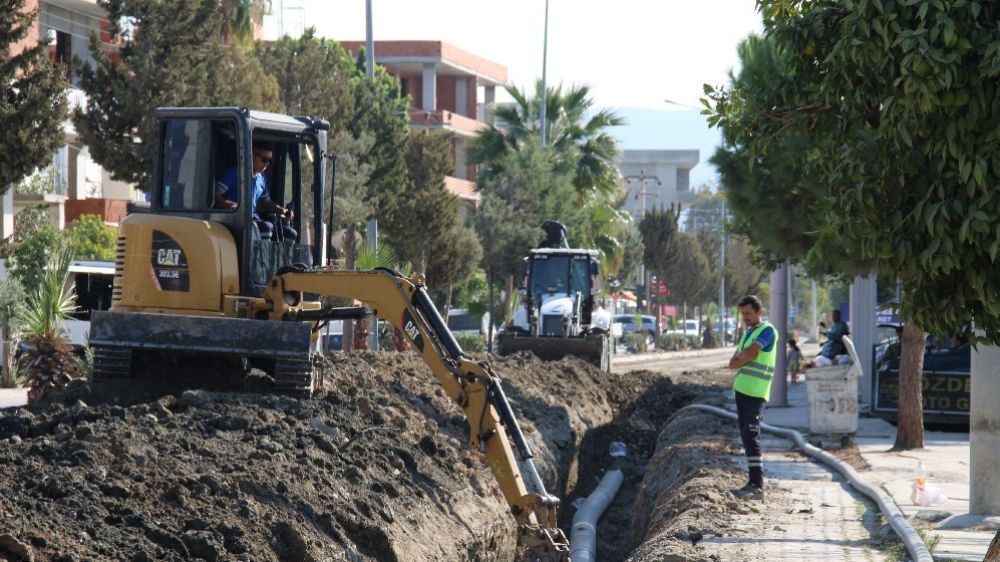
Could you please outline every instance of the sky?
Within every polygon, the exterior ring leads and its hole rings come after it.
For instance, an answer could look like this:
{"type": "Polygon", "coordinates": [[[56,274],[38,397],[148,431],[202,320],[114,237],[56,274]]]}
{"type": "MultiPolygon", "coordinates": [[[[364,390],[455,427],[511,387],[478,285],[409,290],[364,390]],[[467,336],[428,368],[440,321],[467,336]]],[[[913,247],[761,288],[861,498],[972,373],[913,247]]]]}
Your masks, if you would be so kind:
{"type": "MultiPolygon", "coordinates": [[[[705,83],[720,85],[726,83],[729,72],[737,64],[736,47],[740,40],[761,28],[754,0],[550,0],[547,73],[548,84],[590,84],[595,107],[610,107],[638,117],[616,132],[624,148],[665,149],[700,148],[703,163],[710,156],[705,147],[717,142],[717,131],[711,131],[687,108],[666,103],[664,99],[696,107],[705,83]]],[[[541,76],[545,6],[544,0],[505,0],[497,3],[480,0],[373,0],[373,33],[376,40],[441,40],[508,67],[510,83],[525,88],[541,76]]],[[[338,40],[363,40],[365,36],[365,0],[272,0],[272,9],[277,13],[283,3],[286,26],[291,30],[300,25],[315,26],[319,35],[338,40]]],[[[714,171],[702,163],[691,171],[693,186],[714,178],[714,171]]],[[[266,21],[265,32],[269,37],[276,32],[276,16],[266,21]]],[[[498,92],[498,102],[506,99],[498,92]]]]}

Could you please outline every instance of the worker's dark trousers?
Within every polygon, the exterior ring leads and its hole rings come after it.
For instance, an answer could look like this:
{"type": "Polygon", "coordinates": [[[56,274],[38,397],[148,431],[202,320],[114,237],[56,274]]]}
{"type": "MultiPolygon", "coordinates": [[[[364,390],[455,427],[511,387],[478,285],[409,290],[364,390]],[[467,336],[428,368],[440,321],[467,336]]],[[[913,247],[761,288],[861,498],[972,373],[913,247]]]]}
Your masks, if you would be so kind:
{"type": "Polygon", "coordinates": [[[737,391],[735,393],[737,408],[739,428],[742,442],[747,458],[749,473],[749,484],[756,486],[763,487],[763,468],[762,453],[759,440],[760,436],[760,426],[763,415],[765,401],[761,398],[747,396],[737,391]]]}

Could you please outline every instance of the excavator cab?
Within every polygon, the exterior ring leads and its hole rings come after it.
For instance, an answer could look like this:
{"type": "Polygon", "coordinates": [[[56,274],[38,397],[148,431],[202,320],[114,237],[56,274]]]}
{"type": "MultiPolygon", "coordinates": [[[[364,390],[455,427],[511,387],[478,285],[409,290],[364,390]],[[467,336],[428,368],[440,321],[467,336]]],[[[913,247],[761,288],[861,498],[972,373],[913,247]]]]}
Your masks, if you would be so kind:
{"type": "MultiPolygon", "coordinates": [[[[236,108],[158,108],[154,114],[157,141],[153,168],[152,213],[161,215],[201,219],[225,226],[232,234],[236,247],[240,296],[259,297],[275,273],[283,267],[294,265],[309,267],[325,263],[324,201],[330,194],[324,192],[326,168],[323,157],[329,123],[310,117],[294,117],[236,108]],[[262,180],[266,190],[266,196],[293,213],[287,229],[282,218],[259,211],[256,204],[260,194],[254,191],[262,180]],[[265,146],[271,158],[257,178],[254,146],[265,146]],[[238,195],[228,205],[220,204],[219,192],[227,188],[238,195]],[[261,236],[261,225],[270,223],[271,236],[261,236]],[[285,232],[296,232],[295,238],[285,236],[285,232]]],[[[157,268],[161,282],[179,284],[179,279],[171,268],[157,268]]],[[[154,249],[169,252],[176,249],[168,236],[161,236],[154,244],[154,249]]]]}

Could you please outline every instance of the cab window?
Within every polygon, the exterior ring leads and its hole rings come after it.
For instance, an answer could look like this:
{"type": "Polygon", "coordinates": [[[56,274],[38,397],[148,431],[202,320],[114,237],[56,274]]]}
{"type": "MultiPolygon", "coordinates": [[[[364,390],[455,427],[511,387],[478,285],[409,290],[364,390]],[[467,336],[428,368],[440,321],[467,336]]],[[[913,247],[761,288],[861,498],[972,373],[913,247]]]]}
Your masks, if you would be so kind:
{"type": "Polygon", "coordinates": [[[187,119],[179,118],[167,121],[163,126],[161,142],[162,151],[159,184],[159,200],[161,208],[172,210],[204,211],[212,209],[218,182],[229,172],[235,169],[238,161],[234,122],[227,120],[187,119]]]}

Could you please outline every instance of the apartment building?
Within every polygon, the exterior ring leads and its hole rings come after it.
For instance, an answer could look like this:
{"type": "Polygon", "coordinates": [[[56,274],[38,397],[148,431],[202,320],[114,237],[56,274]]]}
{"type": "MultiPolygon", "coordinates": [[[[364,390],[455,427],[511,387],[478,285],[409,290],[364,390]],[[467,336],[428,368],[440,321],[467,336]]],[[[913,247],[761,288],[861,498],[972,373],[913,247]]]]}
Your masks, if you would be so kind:
{"type": "MultiPolygon", "coordinates": [[[[54,179],[52,192],[41,195],[22,195],[10,190],[2,200],[3,216],[0,233],[6,237],[13,231],[13,215],[26,207],[42,203],[49,205],[51,221],[61,228],[82,214],[88,213],[97,214],[110,223],[116,223],[124,216],[127,201],[141,199],[142,193],[129,184],[111,179],[109,172],[94,162],[87,147],[81,142],[71,121],[67,120],[63,125],[66,142],[53,156],[52,161],[54,179]]],[[[118,48],[111,40],[106,12],[93,0],[27,0],[26,9],[37,12],[37,17],[28,36],[22,45],[15,45],[14,50],[36,44],[41,38],[49,38],[49,57],[55,62],[68,64],[76,57],[88,64],[93,62],[89,47],[91,34],[96,33],[108,50],[113,52],[118,48]]],[[[69,74],[71,87],[68,93],[71,109],[86,106],[86,96],[79,88],[79,78],[69,74]]]]}
{"type": "Polygon", "coordinates": [[[692,203],[695,197],[690,185],[690,170],[699,163],[699,150],[624,150],[618,167],[626,182],[628,193],[626,208],[632,215],[638,218],[647,210],[659,207],[668,207],[673,203],[685,205],[692,203]]]}
{"type": "MultiPolygon", "coordinates": [[[[446,178],[447,188],[458,195],[466,205],[467,213],[479,205],[479,195],[474,188],[476,169],[467,162],[467,151],[470,140],[479,131],[487,127],[488,108],[494,103],[496,87],[507,83],[508,72],[505,66],[478,56],[441,41],[375,41],[375,61],[400,80],[402,92],[412,98],[409,113],[411,127],[447,131],[452,134],[452,148],[455,161],[455,174],[446,178]]],[[[355,56],[364,45],[364,41],[343,41],[342,46],[355,56]]]]}

